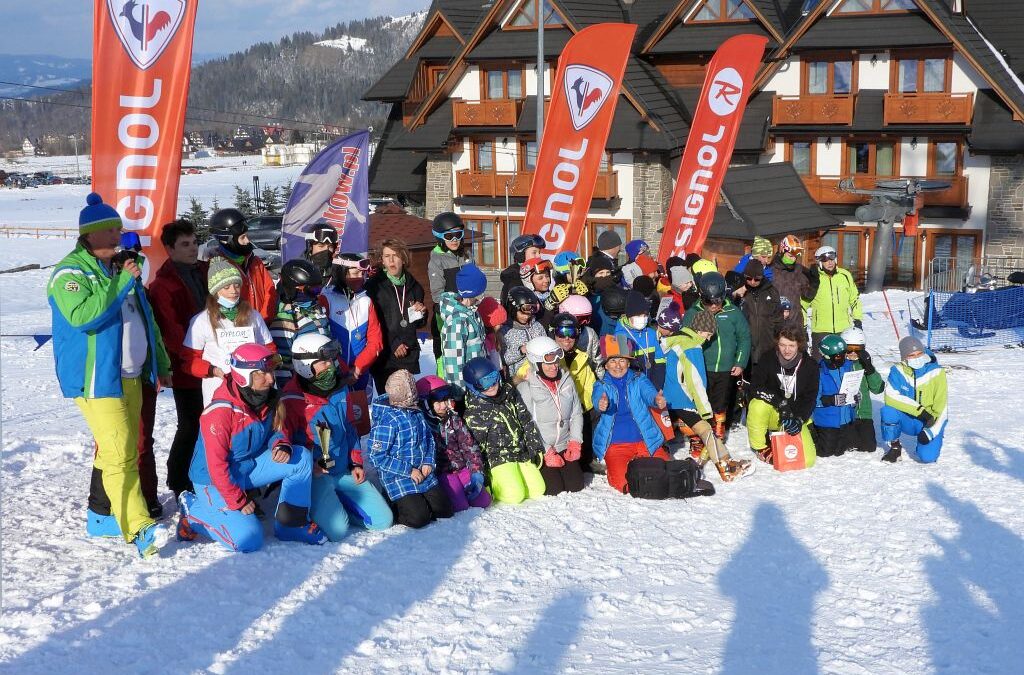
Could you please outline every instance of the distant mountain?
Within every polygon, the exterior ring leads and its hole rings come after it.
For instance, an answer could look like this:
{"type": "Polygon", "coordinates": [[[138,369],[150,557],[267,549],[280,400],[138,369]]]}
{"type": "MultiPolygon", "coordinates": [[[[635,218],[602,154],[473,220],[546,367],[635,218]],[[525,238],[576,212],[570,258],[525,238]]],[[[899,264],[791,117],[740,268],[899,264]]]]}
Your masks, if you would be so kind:
{"type": "Polygon", "coordinates": [[[36,97],[47,92],[22,85],[30,85],[60,89],[71,89],[91,79],[91,60],[61,57],[49,55],[16,55],[0,54],[0,96],[12,96],[16,97],[29,96],[36,97]]]}
{"type": "MultiPolygon", "coordinates": [[[[400,58],[420,30],[426,11],[396,18],[384,16],[336,24],[320,33],[300,32],[273,42],[258,43],[241,52],[226,55],[194,54],[186,127],[190,131],[229,133],[238,126],[279,126],[307,132],[321,125],[356,127],[371,125],[382,129],[388,106],[360,100],[361,95],[400,58]]],[[[90,60],[0,55],[0,80],[24,84],[69,88],[79,87],[77,91],[64,94],[34,90],[31,98],[43,98],[55,104],[0,100],[0,152],[21,147],[22,139],[66,138],[67,134],[89,134],[90,60]]],[[[25,96],[0,92],[0,96],[25,96]]],[[[52,152],[61,152],[60,148],[47,148],[52,152]]]]}

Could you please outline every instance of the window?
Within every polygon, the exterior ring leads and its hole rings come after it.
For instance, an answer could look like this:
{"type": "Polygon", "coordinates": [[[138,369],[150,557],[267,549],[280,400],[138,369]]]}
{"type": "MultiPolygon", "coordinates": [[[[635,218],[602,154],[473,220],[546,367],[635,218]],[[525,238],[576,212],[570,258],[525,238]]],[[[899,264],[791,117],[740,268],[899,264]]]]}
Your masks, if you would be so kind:
{"type": "MultiPolygon", "coordinates": [[[[535,28],[538,24],[538,3],[534,0],[527,0],[505,26],[515,28],[535,28]]],[[[542,5],[544,16],[544,26],[560,26],[564,25],[562,17],[547,0],[543,0],[542,5]]]]}
{"type": "Polygon", "coordinates": [[[934,176],[954,176],[959,174],[959,143],[952,141],[938,141],[930,143],[929,150],[929,175],[934,176]]]}
{"type": "Polygon", "coordinates": [[[519,69],[495,69],[483,71],[484,85],[483,89],[487,99],[520,99],[524,97],[523,78],[523,71],[519,69]]]}
{"type": "Polygon", "coordinates": [[[799,175],[806,176],[815,175],[815,142],[810,140],[794,140],[787,144],[787,158],[792,164],[799,175]]]}
{"type": "Polygon", "coordinates": [[[852,176],[859,175],[866,175],[886,177],[898,175],[898,152],[895,142],[851,142],[847,144],[847,173],[852,176]]]}
{"type": "MultiPolygon", "coordinates": [[[[630,220],[588,220],[586,226],[584,240],[581,244],[581,250],[577,251],[583,255],[588,256],[593,247],[596,246],[597,236],[602,232],[606,230],[613,230],[618,234],[624,243],[632,239],[630,220]]],[[[625,254],[624,250],[620,252],[620,257],[624,259],[625,254]]]]}
{"type": "Polygon", "coordinates": [[[536,141],[526,141],[520,143],[518,155],[519,161],[518,163],[520,171],[534,171],[536,167],[537,153],[537,145],[536,141]]]}
{"type": "Polygon", "coordinates": [[[855,280],[861,281],[865,272],[864,249],[864,242],[865,232],[861,230],[854,231],[853,228],[845,228],[840,231],[833,230],[826,233],[821,240],[821,245],[832,246],[836,251],[839,265],[850,271],[854,276],[855,280]]]}
{"type": "Polygon", "coordinates": [[[926,93],[949,92],[951,85],[951,58],[949,54],[932,52],[915,54],[897,55],[890,90],[902,93],[926,93]]]}
{"type": "Polygon", "coordinates": [[[917,6],[914,0],[847,0],[835,10],[835,14],[873,13],[916,10],[917,6]]]}
{"type": "Polygon", "coordinates": [[[447,72],[447,67],[430,67],[429,71],[431,79],[433,86],[436,86],[441,80],[447,72]]]}
{"type": "Polygon", "coordinates": [[[804,60],[803,86],[805,94],[821,94],[844,95],[854,93],[856,87],[854,63],[850,57],[826,58],[818,58],[811,56],[804,60]]]}
{"type": "Polygon", "coordinates": [[[466,229],[477,233],[473,238],[473,244],[472,248],[476,264],[482,267],[498,267],[500,263],[498,255],[499,247],[495,237],[496,229],[496,221],[492,218],[473,219],[469,218],[463,218],[466,229]]]}
{"type": "Polygon", "coordinates": [[[743,0],[704,0],[703,4],[690,16],[689,22],[722,22],[745,21],[753,20],[756,16],[743,0]]]}
{"type": "Polygon", "coordinates": [[[888,262],[884,282],[885,286],[905,288],[909,289],[915,287],[916,283],[919,237],[903,237],[901,230],[897,229],[896,243],[893,248],[892,256],[888,262]]]}
{"type": "Polygon", "coordinates": [[[494,142],[490,140],[472,141],[473,152],[472,156],[473,170],[478,171],[495,171],[494,142]]]}

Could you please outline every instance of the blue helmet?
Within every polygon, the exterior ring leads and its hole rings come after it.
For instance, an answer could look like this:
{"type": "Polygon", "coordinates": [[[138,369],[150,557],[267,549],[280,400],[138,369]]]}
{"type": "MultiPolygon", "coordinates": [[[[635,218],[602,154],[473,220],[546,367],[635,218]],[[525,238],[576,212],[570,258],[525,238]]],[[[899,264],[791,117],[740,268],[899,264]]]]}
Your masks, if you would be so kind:
{"type": "Polygon", "coordinates": [[[473,393],[479,396],[483,396],[483,391],[491,387],[501,379],[500,371],[490,360],[484,357],[476,357],[471,359],[463,366],[462,375],[467,388],[473,393]]]}

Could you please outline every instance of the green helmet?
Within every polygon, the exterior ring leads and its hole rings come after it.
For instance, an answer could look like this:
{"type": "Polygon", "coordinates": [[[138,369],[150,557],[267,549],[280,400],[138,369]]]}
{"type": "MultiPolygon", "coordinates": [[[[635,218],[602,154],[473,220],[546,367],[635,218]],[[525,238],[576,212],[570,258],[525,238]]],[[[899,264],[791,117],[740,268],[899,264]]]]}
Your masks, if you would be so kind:
{"type": "Polygon", "coordinates": [[[819,349],[822,354],[830,357],[845,353],[847,345],[845,341],[840,335],[834,334],[828,334],[822,340],[819,349]]]}

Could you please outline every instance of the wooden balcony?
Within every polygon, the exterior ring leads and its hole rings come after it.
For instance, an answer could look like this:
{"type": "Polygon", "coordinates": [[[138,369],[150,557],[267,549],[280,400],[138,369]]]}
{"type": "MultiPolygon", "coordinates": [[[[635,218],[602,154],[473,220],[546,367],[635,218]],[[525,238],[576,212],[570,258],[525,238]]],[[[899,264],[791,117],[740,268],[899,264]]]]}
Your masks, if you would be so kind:
{"type": "MultiPolygon", "coordinates": [[[[866,204],[870,199],[868,195],[853,194],[840,190],[838,185],[843,176],[802,176],[803,181],[812,197],[820,204],[866,204]]],[[[936,176],[924,178],[951,182],[951,186],[948,190],[924,194],[924,206],[946,206],[964,208],[968,207],[968,178],[964,176],[936,176]]],[[[876,187],[876,181],[892,179],[892,177],[879,177],[867,175],[857,175],[854,179],[856,187],[867,189],[876,187]]]]}
{"type": "MultiPolygon", "coordinates": [[[[528,197],[533,177],[533,172],[520,172],[512,173],[463,170],[456,173],[456,184],[458,196],[504,197],[507,183],[509,197],[528,197]]],[[[599,172],[594,192],[593,199],[611,199],[617,197],[617,171],[599,172]]]]}
{"type": "Polygon", "coordinates": [[[478,101],[453,100],[453,127],[474,127],[515,126],[523,105],[523,99],[491,99],[478,101]]]}
{"type": "Polygon", "coordinates": [[[973,111],[973,94],[927,93],[886,93],[884,97],[884,124],[971,124],[973,111]]]}
{"type": "Polygon", "coordinates": [[[778,95],[774,97],[772,120],[774,125],[849,125],[853,123],[855,95],[816,95],[786,96],[778,95]]]}

